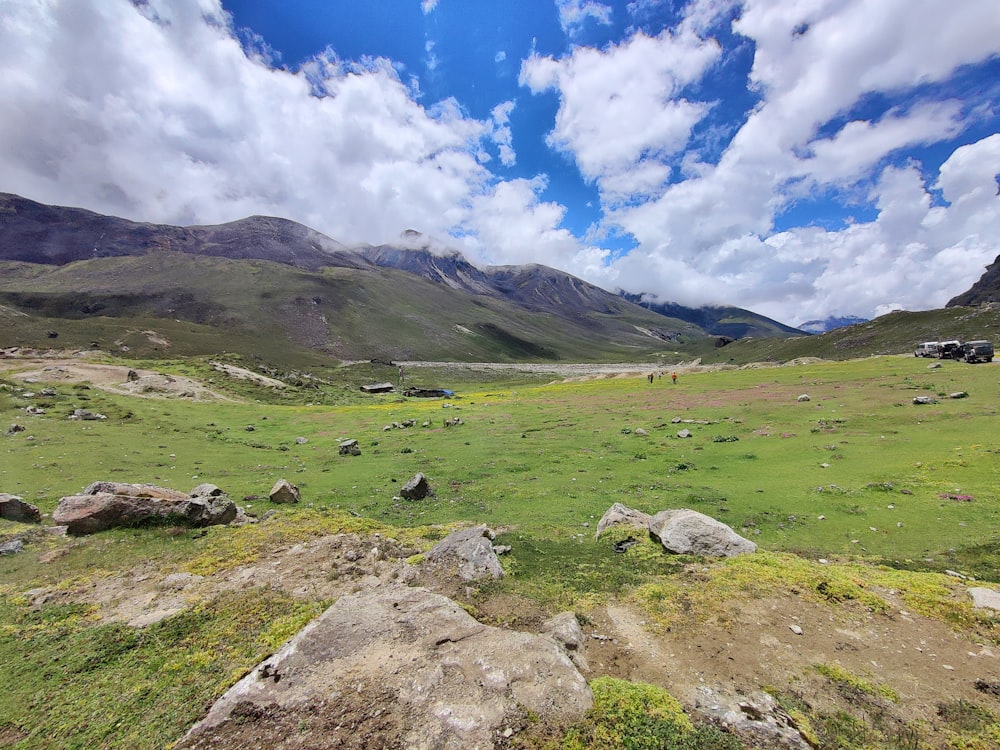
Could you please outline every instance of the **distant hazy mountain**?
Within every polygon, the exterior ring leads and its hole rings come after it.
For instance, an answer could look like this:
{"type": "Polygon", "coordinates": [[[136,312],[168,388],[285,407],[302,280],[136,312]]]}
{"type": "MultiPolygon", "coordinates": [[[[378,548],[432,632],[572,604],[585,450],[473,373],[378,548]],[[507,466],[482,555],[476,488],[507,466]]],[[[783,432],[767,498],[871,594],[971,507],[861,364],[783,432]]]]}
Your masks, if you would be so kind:
{"type": "Polygon", "coordinates": [[[946,307],[963,306],[972,306],[1000,302],[1000,256],[998,256],[993,263],[987,267],[985,272],[977,282],[967,291],[955,297],[947,303],[946,307]]]}
{"type": "Polygon", "coordinates": [[[823,333],[861,323],[868,322],[868,319],[855,316],[831,316],[821,320],[812,320],[804,322],[798,326],[799,330],[812,334],[816,334],[823,333]]]}
{"type": "Polygon", "coordinates": [[[715,336],[723,336],[735,339],[750,337],[783,337],[801,335],[803,331],[741,308],[730,306],[706,306],[698,308],[692,308],[674,303],[656,303],[643,300],[643,295],[620,292],[622,297],[653,311],[669,317],[677,318],[695,324],[715,336]]]}

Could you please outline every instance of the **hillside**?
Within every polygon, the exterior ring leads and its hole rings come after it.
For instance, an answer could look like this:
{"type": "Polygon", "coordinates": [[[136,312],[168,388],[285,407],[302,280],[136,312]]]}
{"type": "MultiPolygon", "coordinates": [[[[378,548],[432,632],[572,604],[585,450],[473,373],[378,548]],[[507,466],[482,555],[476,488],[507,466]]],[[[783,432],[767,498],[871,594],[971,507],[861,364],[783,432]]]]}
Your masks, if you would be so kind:
{"type": "Polygon", "coordinates": [[[162,356],[164,347],[148,341],[166,341],[174,355],[206,354],[221,350],[302,361],[323,357],[344,360],[382,358],[476,361],[574,360],[578,361],[694,357],[712,348],[720,331],[786,336],[796,331],[737,308],[726,308],[725,315],[742,323],[709,331],[697,320],[720,322],[718,313],[702,315],[686,307],[652,310],[557,270],[538,265],[478,269],[456,252],[431,252],[430,242],[416,232],[406,232],[399,245],[348,247],[293,221],[257,216],[218,226],[177,227],[133,222],[78,209],[47,206],[10,194],[0,194],[0,323],[6,331],[4,345],[35,347],[55,343],[162,356]]]}
{"type": "Polygon", "coordinates": [[[994,303],[1000,303],[1000,255],[996,260],[988,266],[979,280],[967,291],[953,298],[947,303],[947,307],[980,305],[994,303]]]}

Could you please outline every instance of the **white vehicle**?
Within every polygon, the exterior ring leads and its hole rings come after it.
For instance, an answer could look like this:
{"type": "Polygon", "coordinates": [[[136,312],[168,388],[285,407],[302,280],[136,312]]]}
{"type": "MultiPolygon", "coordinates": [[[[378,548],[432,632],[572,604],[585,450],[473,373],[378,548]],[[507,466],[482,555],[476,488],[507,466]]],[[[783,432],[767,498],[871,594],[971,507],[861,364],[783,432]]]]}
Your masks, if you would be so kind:
{"type": "Polygon", "coordinates": [[[933,357],[935,358],[939,356],[940,343],[935,341],[919,343],[914,352],[914,357],[933,357]]]}

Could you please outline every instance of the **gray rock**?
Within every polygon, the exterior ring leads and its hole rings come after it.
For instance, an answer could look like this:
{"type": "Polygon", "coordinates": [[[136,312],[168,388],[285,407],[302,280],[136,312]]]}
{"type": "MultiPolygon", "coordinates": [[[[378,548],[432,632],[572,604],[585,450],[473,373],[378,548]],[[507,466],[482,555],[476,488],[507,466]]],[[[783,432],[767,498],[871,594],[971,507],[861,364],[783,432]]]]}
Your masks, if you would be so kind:
{"type": "Polygon", "coordinates": [[[20,496],[4,493],[0,493],[0,518],[12,521],[26,523],[36,523],[41,521],[41,513],[37,507],[24,501],[20,496]]]}
{"type": "Polygon", "coordinates": [[[492,544],[493,533],[484,524],[454,532],[433,547],[425,556],[426,563],[436,566],[454,566],[458,574],[463,580],[470,581],[488,577],[501,578],[504,573],[492,544]]]}
{"type": "Polygon", "coordinates": [[[649,530],[669,552],[677,554],[689,554],[720,557],[729,557],[756,552],[757,545],[741,536],[728,526],[706,515],[690,509],[673,509],[659,512],[649,520],[649,530]]]}
{"type": "Polygon", "coordinates": [[[347,439],[338,444],[338,451],[339,455],[352,455],[356,456],[361,455],[361,451],[357,439],[347,439]]]}
{"type": "Polygon", "coordinates": [[[692,437],[691,431],[687,429],[681,429],[677,434],[677,438],[688,438],[692,437]]]}
{"type": "Polygon", "coordinates": [[[606,529],[615,525],[624,525],[647,531],[650,518],[649,514],[629,508],[620,503],[616,502],[606,511],[598,523],[595,538],[599,538],[606,529]]]}
{"type": "Polygon", "coordinates": [[[954,392],[949,395],[949,398],[954,399],[960,399],[967,398],[969,394],[963,391],[957,391],[959,392],[954,392]]]}
{"type": "Polygon", "coordinates": [[[425,475],[418,472],[415,476],[408,481],[400,490],[400,496],[408,500],[420,500],[432,494],[428,481],[425,475]]]}
{"type": "Polygon", "coordinates": [[[451,600],[421,588],[384,584],[369,591],[344,596],[223,695],[177,746],[178,750],[255,744],[297,726],[305,738],[315,720],[333,726],[345,715],[344,731],[365,738],[367,746],[462,750],[498,747],[498,739],[512,737],[525,723],[525,711],[544,721],[567,723],[581,719],[592,706],[592,692],[562,649],[549,637],[499,629],[479,623],[451,600]],[[249,724],[235,719],[249,710],[255,718],[249,724]]]}
{"type": "Polygon", "coordinates": [[[812,746],[798,730],[795,722],[773,697],[762,691],[748,695],[728,695],[705,686],[701,687],[694,707],[699,714],[712,719],[723,727],[729,729],[743,739],[752,742],[752,747],[779,747],[791,750],[811,750],[812,746]]]}
{"type": "Polygon", "coordinates": [[[966,590],[972,598],[973,607],[979,609],[991,609],[996,611],[1000,611],[1000,592],[990,588],[984,587],[971,587],[966,590]]]}
{"type": "Polygon", "coordinates": [[[80,495],[62,497],[53,514],[54,524],[66,526],[68,534],[79,535],[91,534],[111,528],[139,526],[161,523],[175,523],[199,527],[230,523],[237,515],[236,505],[225,495],[193,497],[186,493],[153,485],[106,482],[94,482],[80,495]]]}
{"type": "Polygon", "coordinates": [[[928,396],[918,396],[913,398],[912,403],[916,405],[925,405],[936,404],[937,400],[932,397],[928,396]]]}
{"type": "Polygon", "coordinates": [[[541,632],[551,637],[564,648],[575,665],[582,671],[589,671],[589,666],[581,651],[581,647],[587,641],[575,614],[571,612],[564,612],[544,622],[541,627],[541,632]]]}
{"type": "Polygon", "coordinates": [[[810,395],[806,394],[802,394],[797,397],[797,401],[800,402],[807,402],[811,401],[810,395]]]}
{"type": "Polygon", "coordinates": [[[222,489],[215,485],[210,483],[203,483],[192,489],[190,493],[189,493],[191,497],[217,497],[225,494],[222,489]]]}
{"type": "Polygon", "coordinates": [[[269,497],[272,502],[281,504],[296,503],[300,502],[300,491],[298,487],[284,479],[279,479],[269,492],[269,497]]]}
{"type": "Polygon", "coordinates": [[[24,541],[19,538],[15,538],[0,544],[0,556],[12,555],[20,553],[24,550],[24,541]]]}

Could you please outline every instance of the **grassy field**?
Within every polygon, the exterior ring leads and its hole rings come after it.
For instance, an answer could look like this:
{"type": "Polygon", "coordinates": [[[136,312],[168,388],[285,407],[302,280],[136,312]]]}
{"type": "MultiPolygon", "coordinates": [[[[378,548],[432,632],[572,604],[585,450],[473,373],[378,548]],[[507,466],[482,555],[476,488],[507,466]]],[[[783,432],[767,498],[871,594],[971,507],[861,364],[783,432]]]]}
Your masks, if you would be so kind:
{"type": "MultiPolygon", "coordinates": [[[[159,369],[212,379],[243,400],[211,403],[118,396],[84,384],[54,384],[54,395],[40,395],[43,384],[0,379],[0,424],[21,424],[27,429],[1,437],[0,492],[16,494],[50,514],[60,498],[99,480],[143,482],[187,490],[203,482],[215,483],[254,514],[268,509],[267,492],[282,476],[301,488],[301,506],[279,510],[279,525],[212,529],[208,537],[218,556],[209,558],[206,538],[159,529],[112,531],[74,543],[71,553],[50,564],[39,564],[37,553],[0,557],[0,658],[16,672],[0,701],[0,738],[15,747],[159,747],[176,738],[218,691],[317,612],[324,603],[235,594],[213,608],[195,610],[138,632],[122,626],[92,627],[93,612],[81,604],[29,608],[24,591],[128,568],[147,560],[219,570],[255,555],[262,545],[333,531],[385,527],[426,549],[443,525],[461,522],[487,523],[501,531],[498,541],[513,545],[507,589],[542,602],[571,606],[579,598],[620,593],[668,573],[676,563],[663,555],[609,575],[616,555],[593,535],[599,518],[614,501],[651,513],[667,508],[690,507],[724,521],[771,553],[791,553],[806,559],[864,560],[911,571],[955,571],[989,582],[1000,582],[1000,434],[997,430],[998,365],[933,364],[910,356],[883,356],[847,361],[681,373],[678,382],[636,376],[553,382],[509,373],[501,381],[467,370],[411,371],[407,384],[451,387],[454,398],[428,399],[360,395],[357,384],[393,377],[373,364],[326,373],[322,379],[284,392],[225,380],[198,361],[160,362],[159,369]],[[417,503],[399,499],[399,488],[418,471],[428,476],[435,495],[417,503]],[[46,736],[67,737],[68,715],[91,711],[90,728],[79,740],[46,745],[46,736]],[[346,437],[359,440],[361,456],[339,456],[336,445],[346,437]],[[115,727],[123,711],[149,717],[144,727],[115,727]],[[103,413],[105,421],[67,420],[75,407],[103,413]],[[936,403],[916,406],[915,396],[932,396],[936,403]],[[45,409],[42,415],[26,415],[29,404],[45,409]]],[[[24,530],[24,526],[0,520],[0,539],[24,530]]]]}

